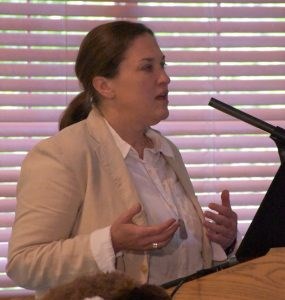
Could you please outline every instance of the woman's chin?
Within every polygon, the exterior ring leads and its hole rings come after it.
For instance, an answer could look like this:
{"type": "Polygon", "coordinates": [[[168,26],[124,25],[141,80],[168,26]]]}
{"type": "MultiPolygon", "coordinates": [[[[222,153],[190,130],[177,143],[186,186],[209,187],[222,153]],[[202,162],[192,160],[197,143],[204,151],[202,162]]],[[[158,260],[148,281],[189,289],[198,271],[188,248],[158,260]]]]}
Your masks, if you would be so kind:
{"type": "Polygon", "coordinates": [[[158,115],[157,116],[157,117],[152,119],[150,126],[151,126],[155,125],[164,120],[168,118],[169,114],[169,113],[168,109],[167,109],[163,111],[158,115]]]}

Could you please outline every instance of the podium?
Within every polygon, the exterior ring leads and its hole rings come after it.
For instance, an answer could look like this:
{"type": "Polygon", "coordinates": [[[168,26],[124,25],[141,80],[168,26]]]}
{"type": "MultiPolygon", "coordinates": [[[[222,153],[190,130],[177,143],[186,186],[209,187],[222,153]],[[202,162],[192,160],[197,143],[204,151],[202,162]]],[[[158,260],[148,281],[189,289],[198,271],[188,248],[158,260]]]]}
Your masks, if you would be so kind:
{"type": "MultiPolygon", "coordinates": [[[[266,255],[228,268],[185,283],[180,288],[175,294],[173,299],[178,300],[244,300],[285,300],[285,247],[281,247],[279,248],[272,248],[266,255]]],[[[174,287],[166,290],[170,295],[174,288],[174,287]]]]}
{"type": "MultiPolygon", "coordinates": [[[[218,272],[184,283],[176,293],[173,298],[175,300],[285,300],[285,247],[273,248],[264,256],[242,263],[236,265],[218,272]]],[[[28,296],[24,297],[18,297],[4,298],[11,300],[31,300],[34,298],[28,296]]],[[[170,295],[175,287],[166,290],[170,295]]]]}

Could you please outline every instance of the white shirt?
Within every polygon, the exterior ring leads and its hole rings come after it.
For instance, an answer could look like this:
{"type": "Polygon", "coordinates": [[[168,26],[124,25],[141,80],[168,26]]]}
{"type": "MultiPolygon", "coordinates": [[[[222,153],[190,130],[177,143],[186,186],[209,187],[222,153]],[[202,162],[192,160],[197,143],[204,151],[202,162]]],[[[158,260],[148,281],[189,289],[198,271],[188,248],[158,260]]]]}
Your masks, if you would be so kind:
{"type": "MultiPolygon", "coordinates": [[[[149,224],[157,224],[172,218],[184,220],[186,227],[188,238],[183,241],[179,235],[179,228],[167,246],[161,249],[150,251],[149,279],[148,283],[161,284],[171,280],[191,274],[202,268],[202,259],[201,255],[202,243],[202,232],[201,223],[197,214],[192,204],[188,199],[172,168],[168,165],[163,155],[173,156],[172,150],[168,144],[164,142],[160,135],[151,129],[147,132],[147,136],[151,139],[154,145],[154,149],[145,149],[143,159],[139,158],[138,153],[116,133],[114,129],[107,123],[117,145],[125,161],[127,167],[133,179],[149,224]]],[[[110,236],[110,226],[93,232],[90,239],[92,253],[97,260],[99,266],[102,271],[110,271],[114,270],[115,257],[110,236]]]]}

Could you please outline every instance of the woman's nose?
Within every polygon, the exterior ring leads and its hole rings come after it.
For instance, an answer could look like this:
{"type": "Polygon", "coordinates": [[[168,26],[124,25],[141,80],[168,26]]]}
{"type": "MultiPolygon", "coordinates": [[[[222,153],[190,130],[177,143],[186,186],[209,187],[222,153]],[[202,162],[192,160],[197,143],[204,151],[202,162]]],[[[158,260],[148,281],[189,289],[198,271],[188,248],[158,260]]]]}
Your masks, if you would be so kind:
{"type": "Polygon", "coordinates": [[[170,78],[167,73],[165,69],[163,69],[160,75],[160,83],[164,83],[169,84],[171,80],[170,79],[170,78]]]}

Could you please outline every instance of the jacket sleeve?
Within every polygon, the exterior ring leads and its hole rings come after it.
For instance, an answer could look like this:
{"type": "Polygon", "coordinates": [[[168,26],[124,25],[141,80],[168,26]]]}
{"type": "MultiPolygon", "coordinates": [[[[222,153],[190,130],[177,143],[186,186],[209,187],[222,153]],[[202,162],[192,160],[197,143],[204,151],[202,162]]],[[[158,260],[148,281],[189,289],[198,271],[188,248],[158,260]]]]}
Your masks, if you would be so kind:
{"type": "Polygon", "coordinates": [[[45,141],[29,153],[23,163],[17,189],[17,203],[15,221],[13,226],[11,239],[9,243],[7,271],[8,276],[15,281],[18,285],[29,289],[42,290],[70,281],[78,276],[91,274],[98,271],[98,266],[90,250],[90,234],[72,236],[72,232],[80,215],[80,210],[84,195],[84,191],[74,173],[68,164],[63,150],[53,142],[45,141]]]}

